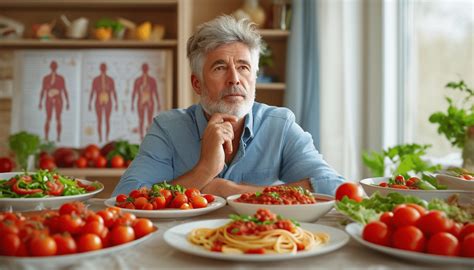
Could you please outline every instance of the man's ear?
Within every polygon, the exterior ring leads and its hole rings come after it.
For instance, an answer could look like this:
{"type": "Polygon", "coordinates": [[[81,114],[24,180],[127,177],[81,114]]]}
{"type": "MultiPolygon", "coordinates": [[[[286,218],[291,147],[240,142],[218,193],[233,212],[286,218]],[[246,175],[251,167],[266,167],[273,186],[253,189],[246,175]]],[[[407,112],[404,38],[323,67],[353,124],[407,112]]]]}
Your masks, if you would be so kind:
{"type": "Polygon", "coordinates": [[[193,74],[191,76],[191,82],[193,89],[197,95],[201,95],[202,90],[201,89],[201,83],[197,76],[193,74]]]}

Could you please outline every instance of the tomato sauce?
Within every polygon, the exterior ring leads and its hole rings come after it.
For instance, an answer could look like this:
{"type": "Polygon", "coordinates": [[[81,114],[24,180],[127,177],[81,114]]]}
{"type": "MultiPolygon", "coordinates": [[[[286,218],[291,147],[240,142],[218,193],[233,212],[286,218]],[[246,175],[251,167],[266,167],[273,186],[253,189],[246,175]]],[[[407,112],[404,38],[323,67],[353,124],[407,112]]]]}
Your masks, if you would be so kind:
{"type": "Polygon", "coordinates": [[[307,190],[300,187],[286,186],[271,186],[266,188],[261,192],[249,193],[245,193],[235,200],[239,202],[257,204],[286,205],[301,204],[312,204],[316,203],[315,197],[307,190]]]}

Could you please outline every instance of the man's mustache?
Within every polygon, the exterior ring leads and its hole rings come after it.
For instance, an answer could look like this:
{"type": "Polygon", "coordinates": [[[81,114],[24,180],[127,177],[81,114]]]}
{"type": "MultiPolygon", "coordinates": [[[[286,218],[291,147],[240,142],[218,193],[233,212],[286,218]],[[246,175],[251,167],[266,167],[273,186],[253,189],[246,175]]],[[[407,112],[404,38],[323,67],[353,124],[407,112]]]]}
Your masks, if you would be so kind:
{"type": "Polygon", "coordinates": [[[246,97],[246,92],[244,87],[235,85],[224,89],[220,94],[220,98],[222,98],[228,95],[241,95],[245,97],[246,97]]]}

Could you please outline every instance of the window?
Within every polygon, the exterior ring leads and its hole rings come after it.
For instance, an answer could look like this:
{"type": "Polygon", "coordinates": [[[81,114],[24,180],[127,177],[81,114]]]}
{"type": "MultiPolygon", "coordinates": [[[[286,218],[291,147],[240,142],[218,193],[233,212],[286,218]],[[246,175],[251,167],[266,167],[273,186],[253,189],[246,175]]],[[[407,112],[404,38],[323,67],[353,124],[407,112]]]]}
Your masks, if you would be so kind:
{"type": "Polygon", "coordinates": [[[456,100],[459,96],[457,92],[445,88],[446,82],[464,80],[470,88],[474,88],[474,2],[469,0],[440,0],[422,1],[400,1],[398,5],[398,62],[398,81],[400,98],[398,100],[398,129],[402,131],[400,142],[407,143],[431,144],[428,155],[434,157],[444,157],[455,152],[460,153],[460,149],[453,148],[445,137],[437,133],[437,125],[429,122],[429,117],[433,112],[446,110],[448,106],[444,96],[448,95],[456,100]]]}

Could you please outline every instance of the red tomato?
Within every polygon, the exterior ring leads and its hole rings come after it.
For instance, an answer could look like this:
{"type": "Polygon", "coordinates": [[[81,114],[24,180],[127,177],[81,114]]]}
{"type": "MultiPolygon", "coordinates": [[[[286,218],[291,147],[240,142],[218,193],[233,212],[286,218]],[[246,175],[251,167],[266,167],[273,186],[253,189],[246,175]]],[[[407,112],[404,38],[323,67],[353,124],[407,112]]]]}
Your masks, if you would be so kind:
{"type": "Polygon", "coordinates": [[[462,240],[461,235],[461,233],[463,226],[462,224],[457,222],[453,222],[453,225],[450,230],[446,231],[451,234],[457,238],[461,240],[462,240]]]}
{"type": "Polygon", "coordinates": [[[453,225],[453,221],[447,218],[445,213],[441,211],[436,210],[432,210],[425,215],[420,218],[417,223],[417,227],[421,229],[427,236],[433,235],[439,232],[445,232],[450,230],[453,225]]]}
{"type": "Polygon", "coordinates": [[[144,197],[139,197],[135,199],[134,204],[137,210],[138,209],[143,209],[146,204],[148,203],[148,199],[144,197]]]}
{"type": "Polygon", "coordinates": [[[59,228],[61,232],[67,232],[71,234],[76,234],[80,232],[84,224],[84,221],[78,216],[74,214],[70,215],[69,214],[65,215],[61,215],[59,218],[59,228]]]}
{"type": "Polygon", "coordinates": [[[171,201],[173,198],[172,192],[169,190],[165,189],[161,189],[160,192],[160,193],[166,200],[166,207],[168,207],[169,206],[171,201]]]}
{"type": "Polygon", "coordinates": [[[102,248],[102,242],[101,238],[97,235],[95,234],[87,233],[87,234],[80,235],[77,241],[77,248],[78,252],[85,252],[90,251],[97,250],[102,248]]]}
{"type": "Polygon", "coordinates": [[[125,194],[119,194],[116,198],[116,202],[118,203],[125,202],[127,200],[128,196],[125,194]]]}
{"type": "Polygon", "coordinates": [[[99,156],[95,161],[95,167],[98,168],[105,168],[107,164],[107,159],[104,157],[103,156],[99,156]]]}
{"type": "Polygon", "coordinates": [[[135,233],[132,227],[128,226],[120,225],[119,226],[115,226],[110,232],[110,241],[112,245],[117,245],[126,243],[134,240],[135,238],[135,233]]]}
{"type": "Polygon", "coordinates": [[[363,194],[361,189],[359,185],[355,183],[350,182],[346,182],[342,184],[337,188],[335,196],[338,201],[342,200],[342,198],[346,196],[350,199],[354,200],[358,202],[362,201],[362,198],[363,194]]]}
{"type": "Polygon", "coordinates": [[[60,255],[76,253],[77,252],[77,248],[76,243],[70,234],[56,234],[52,237],[56,243],[57,249],[57,254],[60,255]]]}
{"type": "Polygon", "coordinates": [[[97,145],[91,144],[90,144],[83,150],[83,154],[82,155],[89,161],[94,161],[100,156],[101,156],[99,147],[97,145]]]}
{"type": "Polygon", "coordinates": [[[41,158],[39,162],[39,168],[42,169],[51,171],[55,169],[57,167],[55,163],[53,158],[49,156],[44,156],[46,157],[41,158]]]}
{"type": "Polygon", "coordinates": [[[185,191],[185,194],[188,198],[189,199],[193,198],[195,196],[200,196],[201,194],[200,190],[195,188],[190,188],[185,191]]]}
{"type": "Polygon", "coordinates": [[[379,220],[384,223],[390,228],[393,226],[393,212],[385,212],[380,216],[379,220]]]}
{"type": "Polygon", "coordinates": [[[396,209],[404,207],[409,207],[413,208],[417,210],[421,216],[425,215],[427,211],[423,206],[413,203],[407,203],[405,204],[400,204],[394,207],[395,208],[391,211],[395,212],[396,210],[396,209]]]}
{"type": "Polygon", "coordinates": [[[181,193],[179,193],[172,199],[170,207],[173,208],[180,208],[182,204],[187,203],[188,203],[188,199],[186,195],[181,193]]]}
{"type": "Polygon", "coordinates": [[[400,227],[412,225],[415,225],[418,220],[419,218],[420,220],[420,215],[418,211],[416,209],[409,207],[402,207],[395,210],[394,213],[392,221],[393,221],[393,226],[397,228],[400,227]]]}
{"type": "Polygon", "coordinates": [[[86,212],[86,208],[84,204],[81,202],[70,202],[62,205],[61,206],[59,209],[59,214],[62,215],[72,214],[74,213],[78,215],[84,214],[86,212]]]}
{"type": "Polygon", "coordinates": [[[43,234],[41,234],[33,237],[29,243],[29,253],[33,256],[51,256],[56,254],[57,252],[57,246],[55,240],[51,237],[47,235],[43,234]]]}
{"type": "Polygon", "coordinates": [[[106,210],[101,210],[97,212],[97,215],[101,216],[104,222],[104,225],[107,227],[109,227],[113,225],[114,224],[117,217],[112,211],[106,210]]]}
{"type": "Polygon", "coordinates": [[[392,243],[392,246],[396,248],[401,249],[412,251],[422,252],[424,249],[426,240],[421,230],[414,226],[406,226],[396,229],[392,235],[391,239],[392,243]]]}
{"type": "Polygon", "coordinates": [[[136,238],[140,238],[154,231],[153,223],[148,219],[140,218],[139,219],[138,218],[133,226],[133,228],[135,235],[136,238]]]}
{"type": "Polygon", "coordinates": [[[3,234],[0,238],[0,255],[11,256],[15,256],[20,247],[21,241],[20,242],[20,237],[16,234],[10,233],[6,233],[8,234],[3,234]]]}
{"type": "Polygon", "coordinates": [[[202,196],[195,196],[190,199],[192,204],[193,208],[203,208],[207,206],[208,204],[207,200],[202,196]]]}
{"type": "Polygon", "coordinates": [[[365,240],[375,244],[387,246],[391,245],[390,244],[390,231],[386,224],[384,222],[378,221],[373,221],[366,225],[365,226],[363,230],[362,236],[365,240]]]}
{"type": "Polygon", "coordinates": [[[186,210],[193,209],[192,205],[188,203],[183,203],[179,208],[183,210],[186,210]]]}
{"type": "Polygon", "coordinates": [[[10,158],[6,157],[1,157],[0,160],[0,173],[7,172],[11,172],[14,166],[14,164],[12,160],[10,158]]]}
{"type": "Polygon", "coordinates": [[[139,190],[135,189],[136,190],[132,190],[129,194],[129,197],[133,198],[137,198],[142,196],[141,192],[139,190]]]}
{"type": "Polygon", "coordinates": [[[84,157],[79,157],[75,162],[76,167],[79,168],[86,168],[87,166],[87,159],[84,157]]]}
{"type": "Polygon", "coordinates": [[[439,232],[430,237],[427,246],[427,252],[432,254],[448,256],[459,256],[460,246],[458,239],[450,233],[443,232],[439,232]]]}
{"type": "Polygon", "coordinates": [[[469,257],[474,258],[474,233],[469,233],[471,234],[466,235],[462,241],[461,248],[461,255],[465,257],[469,257]]]}
{"type": "Polygon", "coordinates": [[[207,203],[212,203],[215,199],[215,197],[213,195],[209,194],[204,194],[203,197],[207,199],[206,200],[209,202],[207,203]]]}
{"type": "Polygon", "coordinates": [[[91,222],[86,222],[84,226],[82,227],[81,232],[83,234],[88,234],[88,233],[92,234],[101,235],[105,227],[103,223],[101,223],[98,221],[89,221],[91,222]]]}
{"type": "Polygon", "coordinates": [[[462,239],[469,234],[474,233],[474,223],[469,223],[465,225],[464,225],[461,230],[460,235],[460,239],[462,239]]]}
{"type": "Polygon", "coordinates": [[[156,197],[153,199],[152,200],[153,209],[162,209],[166,207],[166,200],[164,196],[158,196],[160,197],[156,197]]]}
{"type": "Polygon", "coordinates": [[[111,167],[114,168],[120,168],[124,167],[124,158],[120,155],[116,155],[112,157],[111,162],[111,167]]]}

